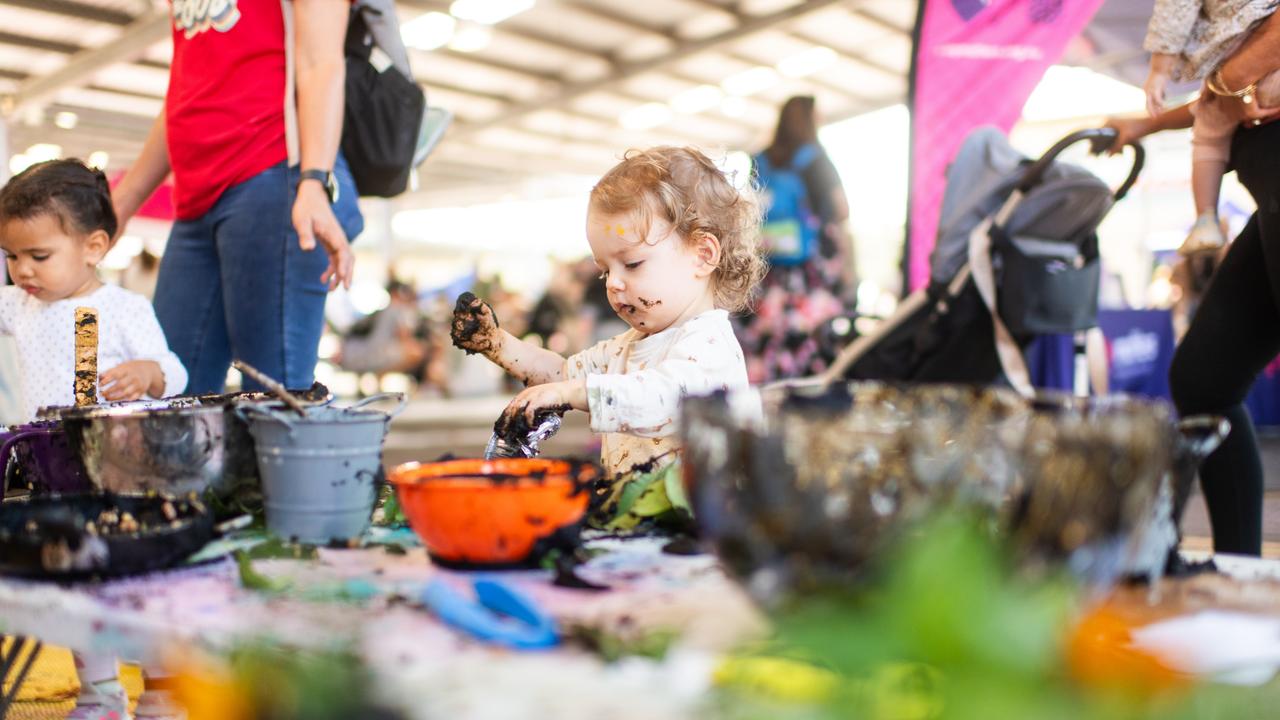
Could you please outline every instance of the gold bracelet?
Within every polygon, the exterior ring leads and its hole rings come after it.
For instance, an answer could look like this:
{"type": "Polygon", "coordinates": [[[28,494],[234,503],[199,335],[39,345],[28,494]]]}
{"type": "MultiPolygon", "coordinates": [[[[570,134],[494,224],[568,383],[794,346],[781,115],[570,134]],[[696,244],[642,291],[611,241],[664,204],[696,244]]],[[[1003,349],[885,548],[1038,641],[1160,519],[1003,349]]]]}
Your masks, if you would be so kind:
{"type": "Polygon", "coordinates": [[[1232,91],[1226,88],[1222,81],[1220,73],[1221,69],[1217,68],[1206,79],[1206,86],[1210,91],[1219,96],[1240,98],[1242,103],[1247,104],[1253,104],[1257,89],[1257,83],[1255,82],[1238,91],[1232,91]]]}

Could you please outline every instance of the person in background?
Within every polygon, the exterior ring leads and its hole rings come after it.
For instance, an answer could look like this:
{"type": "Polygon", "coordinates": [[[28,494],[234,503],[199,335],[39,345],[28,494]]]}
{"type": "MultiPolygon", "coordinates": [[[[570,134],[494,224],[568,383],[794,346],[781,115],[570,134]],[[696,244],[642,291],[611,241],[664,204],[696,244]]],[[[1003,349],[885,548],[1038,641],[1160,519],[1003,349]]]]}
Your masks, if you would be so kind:
{"type": "MultiPolygon", "coordinates": [[[[1223,87],[1238,90],[1246,87],[1255,93],[1253,102],[1243,103],[1239,97],[1221,95],[1214,100],[1239,124],[1232,138],[1229,162],[1259,207],[1223,256],[1175,353],[1169,375],[1173,401],[1182,416],[1198,414],[1224,415],[1233,426],[1225,442],[1200,465],[1200,480],[1209,511],[1215,552],[1260,555],[1262,538],[1263,470],[1255,430],[1244,401],[1258,374],[1280,353],[1280,123],[1274,122],[1280,111],[1280,95],[1273,83],[1280,65],[1280,21],[1273,13],[1215,71],[1223,87]]],[[[1126,144],[1157,131],[1191,126],[1191,109],[1184,105],[1151,118],[1112,118],[1107,124],[1118,131],[1111,150],[1117,152],[1126,144]]]]}
{"type": "Polygon", "coordinates": [[[606,285],[613,310],[631,329],[568,358],[502,331],[489,304],[467,292],[457,301],[451,335],[456,346],[470,353],[480,353],[528,385],[508,406],[499,425],[512,426],[521,418],[532,424],[539,411],[563,412],[569,409],[589,411],[592,431],[602,433],[601,464],[614,477],[650,460],[672,461],[679,444],[675,423],[681,397],[748,387],[745,361],[729,320],[729,313],[745,307],[765,268],[758,251],[759,213],[754,197],[740,193],[709,158],[693,148],[659,147],[630,152],[596,184],[590,195],[586,228],[592,255],[606,285]]]}
{"type": "Polygon", "coordinates": [[[585,348],[588,324],[583,315],[585,309],[583,303],[587,285],[578,276],[573,265],[558,262],[553,271],[551,280],[542,296],[535,304],[529,315],[524,337],[535,336],[545,348],[562,355],[571,354],[585,348]]]}
{"type": "Polygon", "coordinates": [[[345,370],[358,373],[401,373],[408,374],[420,383],[426,380],[426,367],[429,357],[430,344],[425,334],[425,318],[419,308],[417,293],[411,285],[394,279],[388,286],[389,303],[387,307],[372,314],[356,323],[343,339],[337,363],[345,370]]]}
{"type": "MultiPolygon", "coordinates": [[[[292,389],[312,384],[327,291],[350,282],[354,260],[347,241],[363,229],[354,184],[338,149],[343,117],[344,42],[350,4],[347,0],[239,0],[235,3],[172,0],[173,58],[163,113],[155,121],[140,156],[115,189],[113,202],[122,227],[172,170],[176,219],[161,264],[153,305],[169,343],[191,373],[190,392],[221,392],[232,359],[242,359],[292,389]],[[293,15],[293,46],[287,49],[286,10],[293,15]],[[287,51],[294,61],[293,77],[288,77],[287,51]],[[290,142],[296,125],[296,160],[290,142]]],[[[246,377],[246,388],[259,386],[246,377]]]]}
{"type": "Polygon", "coordinates": [[[813,96],[800,96],[791,98],[782,106],[772,144],[755,157],[755,170],[766,210],[765,248],[770,267],[762,285],[761,298],[753,314],[743,317],[738,326],[738,336],[748,353],[749,374],[753,383],[814,374],[823,371],[839,348],[823,347],[821,326],[853,306],[856,293],[852,243],[846,225],[849,214],[848,201],[834,165],[817,140],[818,117],[813,96]],[[813,232],[813,243],[801,241],[799,252],[783,251],[769,227],[786,227],[786,222],[798,223],[800,233],[813,232]],[[784,200],[785,180],[798,178],[802,185],[799,200],[784,200]],[[795,218],[778,218],[783,204],[798,214],[795,218]]]}
{"type": "Polygon", "coordinates": [[[130,263],[123,272],[120,278],[120,283],[122,287],[150,299],[154,297],[158,274],[160,258],[144,248],[130,263]]]}

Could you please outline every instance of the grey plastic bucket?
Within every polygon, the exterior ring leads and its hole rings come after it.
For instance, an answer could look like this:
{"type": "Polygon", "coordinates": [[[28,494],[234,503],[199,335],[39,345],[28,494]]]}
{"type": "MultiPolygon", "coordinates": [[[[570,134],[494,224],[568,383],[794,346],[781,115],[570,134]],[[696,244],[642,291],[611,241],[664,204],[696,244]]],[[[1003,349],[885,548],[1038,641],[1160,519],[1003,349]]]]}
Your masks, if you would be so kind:
{"type": "Polygon", "coordinates": [[[341,543],[360,536],[367,529],[375,500],[376,484],[381,472],[382,445],[390,418],[399,413],[407,402],[403,393],[386,393],[368,398],[349,408],[309,407],[305,419],[290,411],[259,405],[244,405],[238,410],[246,419],[255,442],[258,466],[262,481],[267,529],[284,539],[312,544],[341,543]],[[397,399],[398,406],[389,413],[361,408],[384,399],[397,399]]]}

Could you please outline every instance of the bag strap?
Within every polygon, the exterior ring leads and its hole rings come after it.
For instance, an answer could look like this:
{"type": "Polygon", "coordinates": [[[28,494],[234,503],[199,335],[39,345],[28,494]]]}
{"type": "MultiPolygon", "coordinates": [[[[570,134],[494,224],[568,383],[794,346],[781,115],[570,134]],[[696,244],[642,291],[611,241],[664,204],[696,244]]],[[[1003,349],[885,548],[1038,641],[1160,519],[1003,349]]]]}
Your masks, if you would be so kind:
{"type": "Polygon", "coordinates": [[[969,267],[974,283],[990,313],[993,325],[997,355],[1006,377],[1017,392],[1025,397],[1034,396],[1034,390],[1030,380],[1030,374],[1020,348],[998,313],[997,292],[991,255],[991,245],[990,230],[994,224],[1003,227],[1024,194],[1016,189],[996,214],[985,219],[969,234],[969,267]]]}
{"type": "Polygon", "coordinates": [[[370,48],[376,47],[385,54],[395,68],[408,79],[414,80],[408,54],[403,42],[394,0],[355,0],[351,8],[360,16],[360,20],[372,41],[370,48]]]}
{"type": "Polygon", "coordinates": [[[807,143],[796,150],[791,160],[790,166],[793,171],[802,172],[817,159],[819,149],[817,145],[812,143],[807,143]]]}
{"type": "Polygon", "coordinates": [[[287,160],[289,166],[297,166],[300,162],[300,147],[295,72],[295,24],[292,0],[280,0],[284,22],[285,38],[286,75],[284,102],[287,160]]]}

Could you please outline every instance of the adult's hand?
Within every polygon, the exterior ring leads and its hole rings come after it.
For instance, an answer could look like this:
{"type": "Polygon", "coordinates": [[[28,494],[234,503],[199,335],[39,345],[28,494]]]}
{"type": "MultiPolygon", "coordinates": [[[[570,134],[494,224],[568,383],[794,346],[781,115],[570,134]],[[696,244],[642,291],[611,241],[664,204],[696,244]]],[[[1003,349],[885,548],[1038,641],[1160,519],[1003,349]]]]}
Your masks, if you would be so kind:
{"type": "Polygon", "coordinates": [[[1116,130],[1116,136],[1112,143],[1105,151],[1109,156],[1121,153],[1124,147],[1141,139],[1151,133],[1151,122],[1149,118],[1143,117],[1115,117],[1107,119],[1104,127],[1116,130]]]}
{"type": "Polygon", "coordinates": [[[301,249],[307,252],[315,249],[318,240],[329,257],[329,265],[320,278],[330,291],[341,285],[349,290],[353,273],[354,259],[346,236],[333,212],[327,195],[318,182],[304,182],[299,185],[297,195],[292,210],[292,219],[301,249]]]}

